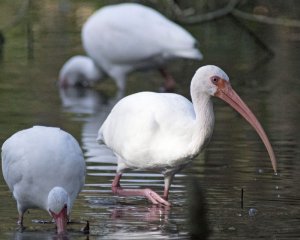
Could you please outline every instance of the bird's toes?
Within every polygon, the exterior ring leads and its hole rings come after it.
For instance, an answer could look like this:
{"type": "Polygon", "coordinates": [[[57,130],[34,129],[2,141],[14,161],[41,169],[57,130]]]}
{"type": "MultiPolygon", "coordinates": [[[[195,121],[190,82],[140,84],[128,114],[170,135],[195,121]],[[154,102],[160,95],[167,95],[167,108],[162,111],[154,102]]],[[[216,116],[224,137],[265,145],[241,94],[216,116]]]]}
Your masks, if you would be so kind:
{"type": "Polygon", "coordinates": [[[153,204],[159,205],[157,204],[162,204],[168,206],[172,205],[167,201],[164,199],[159,195],[157,193],[150,189],[147,189],[145,190],[146,196],[153,204]]]}
{"type": "Polygon", "coordinates": [[[18,228],[17,226],[16,231],[20,232],[21,233],[27,228],[22,225],[18,225],[18,228]]]}

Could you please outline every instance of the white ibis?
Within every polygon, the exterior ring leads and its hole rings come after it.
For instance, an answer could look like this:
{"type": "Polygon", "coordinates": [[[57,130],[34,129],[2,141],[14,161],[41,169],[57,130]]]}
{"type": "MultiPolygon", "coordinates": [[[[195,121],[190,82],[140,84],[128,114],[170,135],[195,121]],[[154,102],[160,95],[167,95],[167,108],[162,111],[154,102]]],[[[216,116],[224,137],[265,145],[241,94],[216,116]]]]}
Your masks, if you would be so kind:
{"type": "Polygon", "coordinates": [[[63,86],[73,85],[81,79],[85,84],[89,82],[88,71],[96,72],[101,71],[106,74],[115,81],[120,91],[124,91],[126,86],[126,75],[133,71],[155,68],[159,69],[165,79],[165,84],[166,91],[174,88],[175,82],[169,73],[165,70],[164,66],[167,61],[176,58],[202,59],[202,55],[197,46],[197,42],[190,33],[155,10],[151,8],[135,3],[123,3],[121,4],[107,6],[102,8],[89,17],[83,26],[82,31],[82,40],[84,48],[87,54],[95,63],[93,67],[98,68],[98,70],[89,70],[82,67],[77,68],[78,65],[84,65],[83,60],[87,65],[91,65],[89,59],[73,59],[65,64],[68,65],[60,76],[60,85],[63,86]],[[75,68],[70,66],[75,64],[75,68]],[[75,77],[76,73],[80,77],[75,77]],[[83,73],[79,73],[82,69],[83,73]]]}
{"type": "Polygon", "coordinates": [[[117,173],[112,184],[112,188],[113,192],[119,195],[130,196],[135,195],[147,197],[153,204],[158,204],[171,205],[167,200],[170,185],[175,174],[186,166],[208,143],[213,131],[214,121],[213,104],[212,106],[211,96],[215,96],[227,102],[247,120],[252,125],[259,135],[264,143],[270,156],[274,171],[276,172],[276,161],[274,153],[270,143],[262,127],[254,115],[251,111],[232,88],[230,84],[229,79],[225,72],[218,67],[211,65],[201,67],[197,70],[191,82],[191,95],[192,103],[184,97],[177,94],[167,93],[142,92],[130,95],[120,100],[115,106],[99,130],[97,140],[111,148],[118,158],[117,173]],[[120,186],[120,180],[123,173],[130,169],[147,170],[160,171],[164,176],[165,185],[163,198],[156,193],[150,189],[125,189],[120,186]]]}
{"type": "Polygon", "coordinates": [[[74,86],[79,86],[77,85],[84,87],[94,86],[95,83],[101,78],[103,74],[100,69],[96,66],[94,62],[91,58],[84,56],[75,56],[71,58],[64,64],[59,73],[59,77],[60,85],[61,87],[74,86]]]}
{"type": "Polygon", "coordinates": [[[74,201],[84,185],[85,177],[85,163],[82,151],[77,141],[69,134],[59,128],[38,126],[34,127],[17,132],[4,142],[2,149],[2,169],[4,178],[9,188],[17,202],[17,207],[19,214],[18,224],[23,225],[23,216],[26,210],[30,208],[38,208],[46,210],[55,219],[58,234],[66,231],[66,226],[74,201]]]}

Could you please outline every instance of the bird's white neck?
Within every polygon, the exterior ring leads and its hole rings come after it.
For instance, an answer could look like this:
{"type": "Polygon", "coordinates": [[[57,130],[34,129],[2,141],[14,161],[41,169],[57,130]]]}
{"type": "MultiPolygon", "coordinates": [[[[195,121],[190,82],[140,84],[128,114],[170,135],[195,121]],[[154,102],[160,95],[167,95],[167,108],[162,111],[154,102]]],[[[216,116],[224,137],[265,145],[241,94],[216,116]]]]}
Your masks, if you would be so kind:
{"type": "Polygon", "coordinates": [[[209,95],[205,94],[192,94],[192,100],[196,117],[192,142],[194,150],[196,154],[204,148],[205,146],[209,141],[213,131],[214,123],[213,103],[212,102],[209,95]]]}

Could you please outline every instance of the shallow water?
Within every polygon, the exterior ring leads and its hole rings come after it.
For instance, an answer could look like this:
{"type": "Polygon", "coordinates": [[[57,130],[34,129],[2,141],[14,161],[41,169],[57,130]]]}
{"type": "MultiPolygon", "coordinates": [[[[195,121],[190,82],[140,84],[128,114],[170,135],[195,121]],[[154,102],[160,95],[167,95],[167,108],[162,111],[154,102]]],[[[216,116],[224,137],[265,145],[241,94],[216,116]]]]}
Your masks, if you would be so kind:
{"type": "MultiPolygon", "coordinates": [[[[268,134],[278,160],[279,175],[274,177],[266,150],[254,130],[226,104],[214,99],[216,119],[214,134],[208,147],[183,171],[176,175],[170,194],[171,208],[154,206],[141,198],[126,198],[113,196],[110,187],[115,173],[116,159],[109,150],[99,146],[95,140],[98,129],[115,103],[117,94],[113,81],[107,80],[92,89],[60,91],[55,84],[60,67],[71,55],[84,54],[80,44],[80,26],[89,14],[108,1],[60,1],[32,1],[28,16],[14,27],[3,30],[6,39],[0,64],[0,144],[17,131],[37,124],[60,127],[76,137],[84,150],[87,166],[86,184],[75,203],[72,213],[72,224],[68,225],[69,232],[65,239],[187,239],[192,231],[206,236],[209,227],[209,239],[298,239],[300,235],[300,188],[299,137],[300,67],[299,29],[286,28],[252,23],[247,25],[274,53],[273,57],[244,28],[231,18],[187,27],[200,42],[200,46],[205,58],[201,63],[185,60],[174,61],[168,67],[178,81],[177,92],[189,98],[189,82],[199,65],[214,64],[223,68],[230,76],[233,86],[257,116],[268,134]],[[85,235],[79,230],[85,226],[87,220],[90,224],[90,235],[85,235]],[[244,193],[243,204],[241,209],[241,189],[244,193]]],[[[17,211],[15,202],[1,175],[0,180],[0,239],[60,239],[54,233],[54,225],[50,223],[40,224],[40,220],[51,220],[47,213],[39,210],[31,210],[25,216],[25,229],[22,233],[16,230],[17,211]]],[[[163,192],[163,177],[155,172],[129,172],[121,179],[124,186],[140,187],[149,186],[159,193],[163,192]]],[[[129,77],[127,94],[144,90],[157,91],[161,84],[161,76],[153,71],[143,73],[134,73],[129,77]]],[[[2,1],[1,6],[1,27],[7,23],[20,6],[21,1],[2,1]]]]}

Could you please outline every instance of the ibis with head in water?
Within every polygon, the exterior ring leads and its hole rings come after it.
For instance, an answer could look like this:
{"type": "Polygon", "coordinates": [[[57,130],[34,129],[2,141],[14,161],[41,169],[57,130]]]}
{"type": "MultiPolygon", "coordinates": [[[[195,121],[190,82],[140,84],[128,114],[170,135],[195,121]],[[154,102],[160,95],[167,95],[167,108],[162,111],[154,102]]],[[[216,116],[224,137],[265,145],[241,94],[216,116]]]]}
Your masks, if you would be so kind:
{"type": "Polygon", "coordinates": [[[38,208],[45,210],[52,216],[55,221],[58,233],[62,233],[66,232],[66,227],[74,201],[84,185],[85,177],[85,163],[82,151],[77,141],[68,133],[58,128],[39,126],[34,127],[17,132],[5,141],[2,147],[2,170],[4,178],[9,188],[17,202],[17,207],[19,214],[18,224],[23,227],[23,216],[27,209],[38,208]]]}

